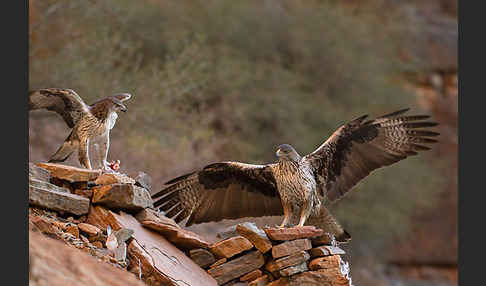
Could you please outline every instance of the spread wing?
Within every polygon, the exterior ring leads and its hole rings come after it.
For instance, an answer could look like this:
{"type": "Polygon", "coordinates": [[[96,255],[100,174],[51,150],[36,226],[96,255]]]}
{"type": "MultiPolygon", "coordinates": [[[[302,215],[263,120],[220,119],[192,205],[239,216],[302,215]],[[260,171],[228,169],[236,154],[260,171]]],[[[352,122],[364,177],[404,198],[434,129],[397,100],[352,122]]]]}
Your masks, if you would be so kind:
{"type": "Polygon", "coordinates": [[[404,109],[364,122],[363,121],[368,115],[362,116],[342,126],[333,133],[331,137],[312,153],[307,155],[303,158],[312,168],[320,189],[321,195],[325,195],[331,202],[341,198],[355,185],[374,170],[381,167],[390,165],[415,154],[419,151],[431,149],[421,144],[433,143],[438,142],[431,138],[440,134],[423,128],[439,125],[434,122],[422,121],[430,117],[426,115],[400,116],[409,109],[404,109]]]}
{"type": "Polygon", "coordinates": [[[68,126],[71,128],[77,123],[83,114],[89,112],[87,106],[80,97],[80,96],[70,89],[47,88],[31,91],[29,93],[29,110],[42,109],[46,109],[52,111],[54,111],[62,116],[68,126]]]}
{"type": "Polygon", "coordinates": [[[198,171],[184,175],[167,182],[165,188],[152,196],[153,199],[160,198],[154,202],[154,206],[165,212],[167,217],[173,217],[178,223],[190,215],[186,225],[197,223],[247,217],[272,216],[284,215],[271,164],[265,165],[256,165],[233,162],[222,162],[209,165],[198,171]]]}

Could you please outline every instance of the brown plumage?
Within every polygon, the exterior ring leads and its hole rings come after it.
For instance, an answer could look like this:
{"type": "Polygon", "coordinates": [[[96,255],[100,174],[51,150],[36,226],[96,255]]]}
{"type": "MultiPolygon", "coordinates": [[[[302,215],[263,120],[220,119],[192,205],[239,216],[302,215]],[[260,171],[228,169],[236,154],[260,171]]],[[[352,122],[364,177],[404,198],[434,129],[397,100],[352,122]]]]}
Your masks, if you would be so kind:
{"type": "Polygon", "coordinates": [[[96,137],[101,137],[102,142],[103,164],[105,170],[110,170],[107,160],[107,156],[109,147],[109,133],[116,121],[117,117],[117,111],[121,111],[126,112],[127,108],[122,102],[129,99],[131,95],[126,93],[105,97],[90,105],[86,105],[76,92],[70,89],[52,88],[29,91],[29,110],[46,109],[60,114],[66,123],[72,130],[64,142],[50,158],[48,162],[64,162],[77,148],[79,161],[85,168],[91,169],[88,148],[90,140],[96,137]]]}
{"type": "Polygon", "coordinates": [[[298,225],[311,224],[318,226],[335,235],[338,241],[346,241],[350,239],[349,235],[332,216],[327,209],[327,205],[343,197],[357,183],[375,169],[392,164],[430,148],[423,145],[438,142],[431,138],[440,134],[423,128],[437,126],[435,122],[423,121],[430,117],[425,115],[409,116],[401,116],[409,109],[403,109],[368,121],[364,121],[367,116],[362,116],[340,127],[319,147],[314,152],[302,157],[290,145],[284,144],[279,146],[277,152],[278,162],[264,165],[254,165],[235,162],[224,162],[208,165],[201,170],[178,177],[166,183],[166,187],[151,197],[158,200],[153,204],[178,222],[188,218],[186,225],[196,223],[248,217],[284,215],[281,228],[298,221],[298,225]]]}

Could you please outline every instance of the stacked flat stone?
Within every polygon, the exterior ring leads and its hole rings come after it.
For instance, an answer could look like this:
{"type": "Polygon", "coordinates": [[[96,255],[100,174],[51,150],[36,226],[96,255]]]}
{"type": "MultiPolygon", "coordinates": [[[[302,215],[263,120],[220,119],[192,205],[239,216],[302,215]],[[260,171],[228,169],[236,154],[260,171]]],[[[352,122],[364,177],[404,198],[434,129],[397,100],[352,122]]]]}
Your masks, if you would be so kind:
{"type": "Polygon", "coordinates": [[[218,285],[282,286],[291,285],[334,285],[339,286],[352,285],[348,265],[339,255],[346,254],[342,249],[334,245],[332,239],[320,229],[310,226],[286,228],[268,228],[260,229],[253,223],[246,222],[235,226],[221,235],[224,239],[211,245],[208,249],[193,249],[188,253],[195,263],[203,268],[217,281],[218,285]]]}

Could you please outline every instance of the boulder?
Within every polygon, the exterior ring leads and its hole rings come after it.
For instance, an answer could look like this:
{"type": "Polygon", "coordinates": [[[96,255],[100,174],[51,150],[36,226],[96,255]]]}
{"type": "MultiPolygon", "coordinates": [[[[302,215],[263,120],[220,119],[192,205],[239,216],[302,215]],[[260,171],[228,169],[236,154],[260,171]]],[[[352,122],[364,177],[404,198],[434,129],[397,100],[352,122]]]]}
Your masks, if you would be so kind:
{"type": "Polygon", "coordinates": [[[265,232],[257,227],[256,224],[247,222],[236,225],[236,229],[237,233],[249,240],[260,252],[265,253],[272,248],[272,244],[265,232]]]}
{"type": "Polygon", "coordinates": [[[310,259],[310,254],[306,251],[305,250],[286,256],[282,257],[278,259],[270,261],[265,265],[265,269],[269,271],[270,272],[274,272],[281,269],[291,266],[297,265],[310,259]]]}
{"type": "Polygon", "coordinates": [[[287,241],[277,245],[273,246],[272,251],[272,257],[277,258],[293,254],[304,250],[308,250],[312,248],[311,241],[308,239],[296,239],[298,240],[287,241]]]}
{"type": "Polygon", "coordinates": [[[323,230],[319,229],[314,226],[295,226],[297,227],[285,228],[268,228],[264,229],[265,232],[270,239],[280,241],[285,241],[298,239],[305,238],[317,237],[323,235],[323,230]]]}
{"type": "Polygon", "coordinates": [[[88,213],[90,203],[88,199],[74,194],[69,193],[69,191],[63,188],[58,187],[52,184],[32,179],[29,182],[29,204],[57,211],[61,211],[77,215],[82,215],[88,213]]]}
{"type": "Polygon", "coordinates": [[[249,240],[241,236],[233,237],[218,242],[214,244],[210,247],[210,251],[216,256],[222,258],[222,257],[229,258],[244,251],[249,250],[253,248],[253,246],[249,240]]]}
{"type": "Polygon", "coordinates": [[[292,266],[285,268],[279,271],[280,275],[284,277],[285,277],[297,274],[298,273],[303,272],[308,270],[308,267],[306,262],[302,262],[302,263],[292,266]]]}
{"type": "Polygon", "coordinates": [[[66,180],[70,182],[83,182],[94,181],[101,174],[101,170],[92,170],[70,166],[54,163],[36,163],[40,167],[49,170],[51,176],[59,179],[66,180]]]}
{"type": "Polygon", "coordinates": [[[216,260],[213,254],[207,250],[200,248],[196,248],[198,249],[191,249],[189,253],[189,255],[194,262],[200,266],[200,267],[205,268],[209,266],[215,262],[216,260]]]}
{"type": "Polygon", "coordinates": [[[153,207],[153,203],[149,193],[146,189],[130,184],[110,184],[92,188],[93,192],[92,202],[96,204],[100,204],[114,210],[138,211],[148,207],[153,207]]]}

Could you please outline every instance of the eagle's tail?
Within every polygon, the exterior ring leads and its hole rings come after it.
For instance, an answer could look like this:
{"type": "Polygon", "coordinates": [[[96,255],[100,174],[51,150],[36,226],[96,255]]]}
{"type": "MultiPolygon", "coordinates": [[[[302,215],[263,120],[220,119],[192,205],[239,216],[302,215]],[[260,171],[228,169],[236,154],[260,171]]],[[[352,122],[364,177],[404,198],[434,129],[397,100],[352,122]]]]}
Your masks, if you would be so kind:
{"type": "Polygon", "coordinates": [[[320,209],[319,213],[310,216],[304,225],[313,225],[324,230],[324,231],[334,235],[336,241],[343,243],[348,242],[351,238],[350,234],[342,227],[332,215],[327,208],[326,209],[323,205],[320,209]]]}
{"type": "Polygon", "coordinates": [[[77,140],[73,140],[72,135],[71,133],[66,140],[64,142],[58,149],[51,157],[48,162],[50,163],[63,162],[77,149],[79,144],[77,140]]]}

